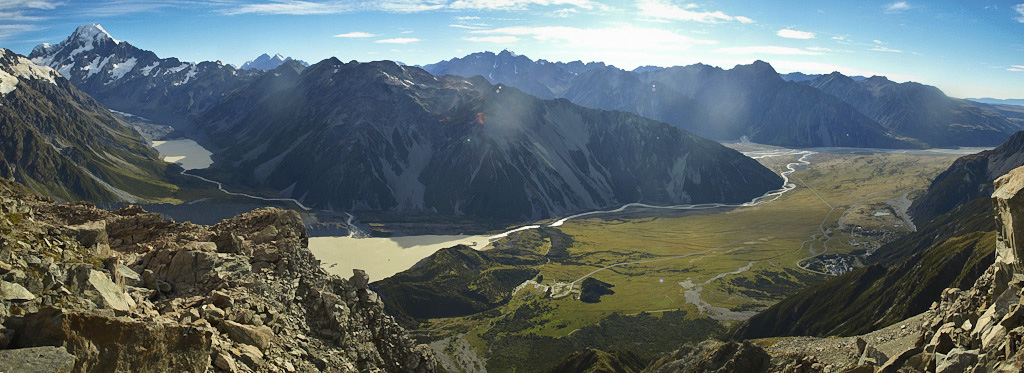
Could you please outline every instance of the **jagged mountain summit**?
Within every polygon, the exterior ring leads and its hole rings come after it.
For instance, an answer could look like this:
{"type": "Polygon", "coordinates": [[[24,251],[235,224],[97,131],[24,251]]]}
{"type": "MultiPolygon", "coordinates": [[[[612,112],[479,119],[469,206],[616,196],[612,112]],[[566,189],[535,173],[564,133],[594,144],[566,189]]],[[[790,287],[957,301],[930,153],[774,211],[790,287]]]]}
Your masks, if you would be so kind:
{"type": "Polygon", "coordinates": [[[5,49],[0,49],[0,160],[0,177],[11,178],[26,185],[38,193],[64,200],[121,201],[142,201],[169,197],[177,187],[168,183],[167,164],[159,160],[158,156],[130,126],[118,119],[93,99],[77,89],[53,69],[35,64],[28,59],[5,49]]]}
{"type": "Polygon", "coordinates": [[[898,136],[917,139],[934,147],[977,146],[992,146],[1000,144],[1023,127],[999,113],[969,101],[947,97],[939,88],[914,82],[896,83],[880,76],[859,80],[835,72],[804,82],[811,86],[841,99],[898,136]]]}
{"type": "Polygon", "coordinates": [[[511,85],[529,94],[545,99],[560,97],[574,77],[591,70],[608,67],[603,63],[595,62],[585,63],[578,61],[566,63],[541,60],[534,61],[528,57],[505,49],[499,53],[487,52],[474,53],[466,56],[423,66],[423,69],[436,76],[457,75],[465,77],[484,76],[490,83],[511,85]]]}
{"type": "Polygon", "coordinates": [[[435,75],[483,76],[491,82],[511,85],[540,97],[562,97],[585,107],[632,112],[652,119],[664,121],[701,136],[719,140],[737,140],[744,136],[755,142],[775,145],[800,147],[833,146],[904,148],[921,146],[893,137],[879,125],[836,98],[793,82],[784,81],[768,64],[761,61],[727,70],[700,64],[682,67],[658,68],[643,68],[627,71],[600,63],[553,63],[542,60],[533,61],[524,56],[505,51],[496,55],[492,53],[478,53],[423,67],[435,75]]]}
{"type": "MultiPolygon", "coordinates": [[[[265,53],[253,60],[245,62],[239,69],[242,70],[260,70],[265,71],[274,69],[286,62],[293,59],[290,57],[285,57],[279,54],[272,56],[265,53]]],[[[300,60],[295,60],[304,66],[308,66],[309,64],[300,60]]]]}
{"type": "Polygon", "coordinates": [[[241,86],[258,76],[260,71],[239,70],[219,62],[184,62],[174,58],[160,58],[153,52],[137,48],[127,42],[116,40],[97,23],[78,27],[68,38],[57,44],[41,44],[35,47],[29,57],[35,64],[52,67],[78,88],[92,96],[110,109],[142,116],[158,122],[177,126],[189,123],[192,116],[204,110],[222,98],[224,94],[241,86]]]}
{"type": "Polygon", "coordinates": [[[781,185],[779,177],[753,160],[737,152],[668,125],[625,113],[581,108],[565,100],[543,101],[508,86],[492,85],[480,78],[436,77],[418,68],[401,66],[391,62],[343,63],[332,57],[302,71],[277,69],[231,95],[200,118],[223,172],[232,173],[248,183],[272,188],[321,209],[409,211],[468,216],[505,221],[535,219],[635,202],[665,205],[713,202],[745,202],[781,185]]]}

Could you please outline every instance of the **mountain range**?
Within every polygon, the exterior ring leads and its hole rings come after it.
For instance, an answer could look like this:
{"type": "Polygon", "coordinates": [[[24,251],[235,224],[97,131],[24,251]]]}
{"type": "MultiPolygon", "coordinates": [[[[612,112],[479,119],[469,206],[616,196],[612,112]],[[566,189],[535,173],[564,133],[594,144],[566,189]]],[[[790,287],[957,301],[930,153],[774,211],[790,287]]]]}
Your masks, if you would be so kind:
{"type": "MultiPolygon", "coordinates": [[[[286,57],[276,54],[273,57],[265,53],[252,60],[244,63],[238,68],[241,70],[261,70],[265,71],[274,69],[286,62],[292,60],[292,57],[286,57]]],[[[300,60],[295,60],[304,66],[308,66],[309,64],[300,60]]]]}
{"type": "Polygon", "coordinates": [[[198,119],[214,152],[217,172],[234,173],[243,183],[268,187],[321,209],[415,211],[503,220],[529,220],[630,203],[671,204],[718,202],[744,202],[781,186],[781,179],[763,166],[737,152],[674,127],[627,113],[585,109],[566,100],[541,100],[510,87],[491,84],[481,78],[436,77],[419,68],[401,66],[391,62],[344,63],[332,58],[303,69],[298,63],[287,63],[231,94],[198,119]]]}
{"type": "Polygon", "coordinates": [[[160,58],[153,52],[140,49],[124,41],[116,40],[97,23],[78,27],[68,38],[57,44],[41,44],[35,47],[28,57],[36,64],[53,68],[79,89],[87,93],[108,108],[148,118],[163,124],[175,126],[187,126],[193,117],[218,101],[227,93],[249,82],[262,73],[258,70],[239,70],[220,62],[184,62],[174,58],[160,58]]]}
{"type": "Polygon", "coordinates": [[[568,69],[566,64],[552,63],[504,51],[496,54],[485,51],[423,67],[436,75],[482,76],[492,82],[515,86],[539,97],[563,97],[584,106],[612,110],[621,110],[668,122],[699,135],[718,140],[736,140],[744,136],[754,142],[796,147],[840,146],[894,148],[968,146],[995,146],[1023,127],[1024,122],[1007,118],[1007,114],[990,107],[947,97],[936,88],[915,83],[896,84],[881,77],[863,79],[843,77],[837,73],[825,75],[788,74],[781,76],[769,65],[761,61],[727,70],[701,64],[666,68],[647,68],[628,71],[597,63],[575,63],[576,69],[568,69]]]}

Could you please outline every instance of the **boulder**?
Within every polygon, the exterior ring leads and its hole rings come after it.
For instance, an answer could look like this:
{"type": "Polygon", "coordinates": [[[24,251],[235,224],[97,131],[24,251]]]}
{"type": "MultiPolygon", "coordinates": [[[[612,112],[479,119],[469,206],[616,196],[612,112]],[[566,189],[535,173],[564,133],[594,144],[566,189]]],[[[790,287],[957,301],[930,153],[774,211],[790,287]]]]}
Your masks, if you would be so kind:
{"type": "Polygon", "coordinates": [[[0,281],[0,300],[17,301],[28,301],[37,298],[32,293],[21,285],[17,283],[4,281],[0,281]]]}
{"type": "Polygon", "coordinates": [[[231,340],[243,344],[255,346],[264,351],[268,347],[275,337],[272,330],[268,327],[264,326],[255,327],[238,323],[233,321],[226,320],[219,324],[219,329],[228,335],[231,340]]]}
{"type": "Polygon", "coordinates": [[[212,340],[212,332],[188,326],[148,321],[139,321],[47,307],[16,320],[8,320],[7,326],[15,329],[14,347],[65,346],[76,358],[74,371],[107,372],[120,371],[143,372],[161,372],[172,371],[205,372],[211,361],[210,351],[212,340]]]}
{"type": "Polygon", "coordinates": [[[353,269],[353,275],[349,280],[352,285],[358,290],[365,290],[368,288],[369,278],[368,274],[364,270],[360,269],[353,269]]]}
{"type": "Polygon", "coordinates": [[[965,350],[957,348],[950,351],[950,353],[945,355],[938,355],[938,360],[936,366],[936,373],[954,373],[965,372],[970,367],[975,366],[978,362],[978,350],[965,350]]]}
{"type": "Polygon", "coordinates": [[[43,346],[41,347],[36,347],[5,350],[0,350],[0,372],[28,372],[51,373],[71,373],[75,365],[76,357],[68,353],[65,347],[43,346]]]}
{"type": "Polygon", "coordinates": [[[111,309],[118,313],[127,313],[136,306],[135,301],[125,292],[123,288],[115,284],[106,273],[83,266],[78,266],[69,271],[69,275],[68,283],[74,290],[79,292],[98,305],[102,307],[111,309]]]}

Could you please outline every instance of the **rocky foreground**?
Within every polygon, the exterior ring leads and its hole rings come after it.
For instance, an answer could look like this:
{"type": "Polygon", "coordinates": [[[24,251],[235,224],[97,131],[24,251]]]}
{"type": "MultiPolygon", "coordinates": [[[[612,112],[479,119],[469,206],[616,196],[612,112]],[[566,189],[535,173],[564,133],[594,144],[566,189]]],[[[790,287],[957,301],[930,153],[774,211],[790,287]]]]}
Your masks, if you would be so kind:
{"type": "Polygon", "coordinates": [[[999,228],[995,263],[968,289],[946,288],[927,312],[867,335],[844,338],[818,338],[804,337],[767,339],[728,343],[707,341],[695,346],[686,346],[649,366],[646,371],[653,372],[702,371],[731,372],[735,371],[752,372],[778,371],[785,372],[1024,372],[1024,166],[1013,170],[996,180],[992,199],[999,228]]]}
{"type": "Polygon", "coordinates": [[[368,278],[360,270],[347,280],[324,272],[307,247],[307,236],[297,212],[268,208],[256,210],[211,226],[168,222],[133,205],[110,213],[86,203],[56,204],[22,190],[15,184],[0,179],[0,339],[0,371],[128,371],[225,372],[362,371],[424,372],[434,370],[434,359],[427,345],[416,345],[385,311],[378,296],[367,288],[368,278]]]}

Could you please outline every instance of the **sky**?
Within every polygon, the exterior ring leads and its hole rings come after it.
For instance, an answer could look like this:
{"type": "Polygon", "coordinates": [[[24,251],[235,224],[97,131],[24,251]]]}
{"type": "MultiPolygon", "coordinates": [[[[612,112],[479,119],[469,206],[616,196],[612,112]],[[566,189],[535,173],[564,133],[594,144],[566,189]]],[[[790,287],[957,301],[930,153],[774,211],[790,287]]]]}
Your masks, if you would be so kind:
{"type": "Polygon", "coordinates": [[[651,0],[627,1],[597,0],[357,0],[332,1],[266,0],[254,1],[216,0],[203,1],[185,0],[146,1],[0,0],[0,46],[27,55],[38,43],[57,43],[69,36],[78,25],[99,23],[115,38],[163,56],[190,61],[218,60],[238,65],[263,53],[276,53],[313,63],[334,56],[343,61],[395,60],[412,65],[423,65],[479,52],[509,50],[536,60],[604,62],[629,70],[643,65],[670,66],[703,63],[727,68],[763,59],[780,72],[828,73],[836,70],[847,75],[884,75],[895,81],[915,81],[937,86],[952,97],[1024,98],[1024,0],[996,1],[974,0],[877,0],[699,1],[651,0]]]}

